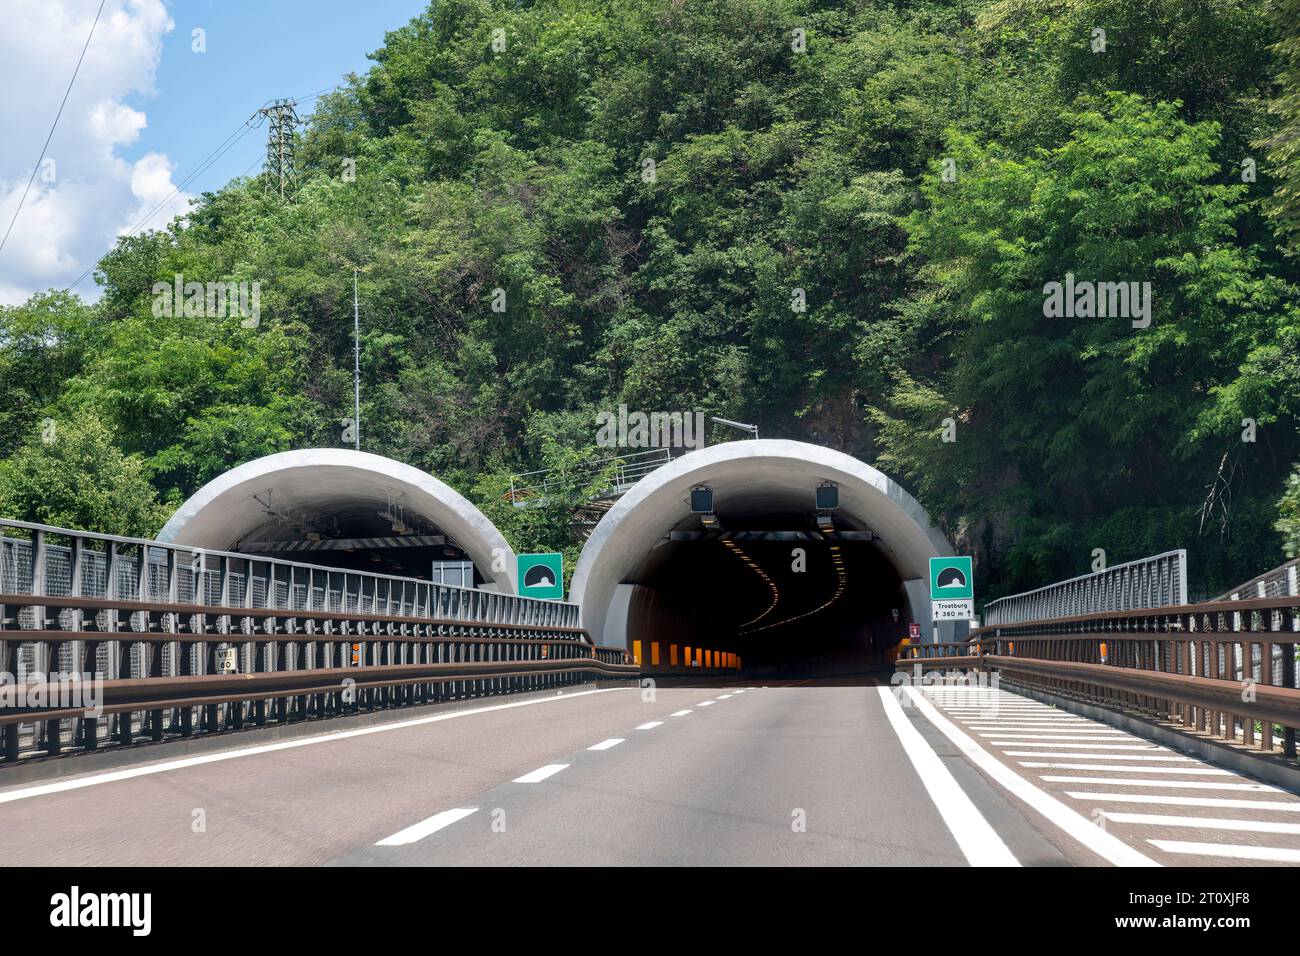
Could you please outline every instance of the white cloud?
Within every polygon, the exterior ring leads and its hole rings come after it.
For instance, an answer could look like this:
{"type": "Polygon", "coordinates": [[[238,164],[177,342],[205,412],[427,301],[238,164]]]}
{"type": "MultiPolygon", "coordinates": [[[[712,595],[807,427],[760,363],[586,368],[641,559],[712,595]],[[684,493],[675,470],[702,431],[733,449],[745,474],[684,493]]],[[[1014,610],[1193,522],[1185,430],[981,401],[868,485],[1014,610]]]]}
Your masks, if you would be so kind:
{"type": "MultiPolygon", "coordinates": [[[[175,26],[161,0],[108,0],[46,155],[54,161],[52,182],[39,171],[0,257],[0,303],[18,303],[35,291],[68,285],[104,253],[118,234],[132,227],[174,190],[173,167],[165,155],[151,152],[132,164],[117,153],[136,141],[147,126],[146,114],[124,102],[134,94],[152,94],[164,37],[175,26]]],[[[0,236],[9,225],[89,31],[99,0],[5,0],[0,48],[0,136],[6,147],[0,151],[0,236]]],[[[149,222],[155,228],[186,209],[190,197],[180,193],[149,222]]],[[[76,289],[85,297],[98,294],[89,279],[76,289]]]]}

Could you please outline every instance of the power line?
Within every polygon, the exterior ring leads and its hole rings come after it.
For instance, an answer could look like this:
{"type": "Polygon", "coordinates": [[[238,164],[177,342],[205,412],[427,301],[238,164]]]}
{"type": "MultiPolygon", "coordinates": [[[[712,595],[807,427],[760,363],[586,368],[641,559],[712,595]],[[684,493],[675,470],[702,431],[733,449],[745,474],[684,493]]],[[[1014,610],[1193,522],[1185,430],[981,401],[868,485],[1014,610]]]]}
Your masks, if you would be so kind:
{"type": "MultiPolygon", "coordinates": [[[[177,185],[171,192],[128,231],[120,235],[114,242],[114,247],[122,236],[133,236],[177,195],[212,166],[241,140],[249,131],[258,127],[263,110],[255,112],[208,155],[193,172],[177,185]]],[[[99,256],[64,290],[65,294],[75,288],[94,272],[103,256],[99,256]]],[[[335,84],[300,98],[298,102],[307,102],[315,99],[327,92],[341,88],[343,84],[335,84]]],[[[245,177],[262,158],[251,162],[237,178],[245,177]]],[[[269,105],[276,101],[267,101],[269,105]]],[[[105,254],[112,251],[112,246],[105,254]]]]}
{"type": "Polygon", "coordinates": [[[0,238],[0,251],[2,251],[24,203],[36,174],[42,162],[67,101],[101,14],[107,0],[101,0],[100,4],[75,68],[39,156],[19,203],[3,238],[0,238]]]}

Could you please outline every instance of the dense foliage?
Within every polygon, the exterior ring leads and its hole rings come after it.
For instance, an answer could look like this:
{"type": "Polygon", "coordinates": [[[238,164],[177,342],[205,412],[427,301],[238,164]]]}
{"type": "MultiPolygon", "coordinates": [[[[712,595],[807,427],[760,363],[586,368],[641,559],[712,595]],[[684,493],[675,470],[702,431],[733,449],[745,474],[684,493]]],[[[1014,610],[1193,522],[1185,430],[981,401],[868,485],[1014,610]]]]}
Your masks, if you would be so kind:
{"type": "Polygon", "coordinates": [[[876,463],[910,487],[958,542],[978,555],[987,596],[1086,571],[1097,547],[1114,562],[1187,545],[1196,588],[1211,592],[1277,564],[1298,520],[1295,477],[1300,383],[1297,233],[1300,25],[1295,0],[909,0],[835,3],[810,0],[439,0],[373,53],[374,68],[322,99],[299,144],[299,174],[288,202],[250,178],[203,196],[186,222],[121,242],[101,263],[98,302],[52,293],[0,312],[0,502],[7,513],[147,534],[165,508],[223,470],[251,457],[300,445],[340,445],[351,402],[353,268],[363,304],[363,446],[430,470],[475,497],[522,546],[574,550],[580,494],[536,510],[500,507],[506,474],[590,456],[598,409],[695,410],[759,423],[764,435],[822,442],[876,463]],[[192,280],[261,282],[260,321],[156,315],[153,283],[192,280]],[[1043,291],[1069,274],[1077,281],[1150,283],[1150,325],[1135,328],[1129,317],[1047,317],[1043,291]],[[39,437],[46,419],[104,453],[93,463],[39,437]]]}

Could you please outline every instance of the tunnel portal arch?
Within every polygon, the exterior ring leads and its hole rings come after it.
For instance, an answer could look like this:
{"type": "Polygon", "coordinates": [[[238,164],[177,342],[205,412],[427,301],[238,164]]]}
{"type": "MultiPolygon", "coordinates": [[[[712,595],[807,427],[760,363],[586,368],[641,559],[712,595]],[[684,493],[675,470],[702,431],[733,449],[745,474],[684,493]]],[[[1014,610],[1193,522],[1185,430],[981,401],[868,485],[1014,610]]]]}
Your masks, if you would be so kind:
{"type": "Polygon", "coordinates": [[[497,528],[479,509],[448,485],[416,468],[382,456],[346,449],[325,448],[290,451],[255,459],[214,478],[179,507],[158,535],[162,541],[217,550],[265,553],[267,546],[278,548],[274,556],[311,563],[328,553],[318,549],[320,533],[311,531],[313,524],[328,523],[338,537],[357,541],[362,550],[378,545],[403,545],[386,516],[392,514],[413,527],[402,531],[427,531],[426,540],[442,542],[450,552],[462,554],[474,565],[481,588],[517,594],[515,554],[497,528]]]}
{"type": "MultiPolygon", "coordinates": [[[[691,452],[649,474],[624,495],[597,524],[582,551],[572,582],[572,599],[581,606],[582,621],[597,643],[622,644],[627,640],[627,618],[631,602],[629,585],[636,585],[656,564],[655,554],[674,529],[691,526],[690,492],[699,484],[712,488],[719,516],[729,509],[734,513],[814,512],[815,487],[825,480],[838,485],[840,519],[851,527],[869,530],[879,537],[875,545],[898,573],[908,614],[929,634],[928,558],[953,554],[953,547],[914,498],[882,472],[846,454],[822,446],[796,441],[766,439],[730,442],[691,452]]],[[[946,638],[950,625],[939,632],[946,638]]]]}

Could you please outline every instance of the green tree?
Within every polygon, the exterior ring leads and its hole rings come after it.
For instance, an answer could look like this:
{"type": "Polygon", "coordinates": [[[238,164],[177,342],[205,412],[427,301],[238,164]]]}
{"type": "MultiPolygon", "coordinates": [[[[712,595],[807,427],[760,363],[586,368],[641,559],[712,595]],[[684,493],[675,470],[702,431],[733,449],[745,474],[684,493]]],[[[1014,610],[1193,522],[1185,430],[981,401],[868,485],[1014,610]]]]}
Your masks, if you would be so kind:
{"type": "Polygon", "coordinates": [[[156,492],[147,477],[144,463],[139,456],[123,454],[102,422],[93,417],[84,416],[70,421],[55,421],[21,447],[12,458],[0,464],[0,514],[10,518],[103,533],[143,537],[155,535],[171,510],[159,504],[156,492]]]}

